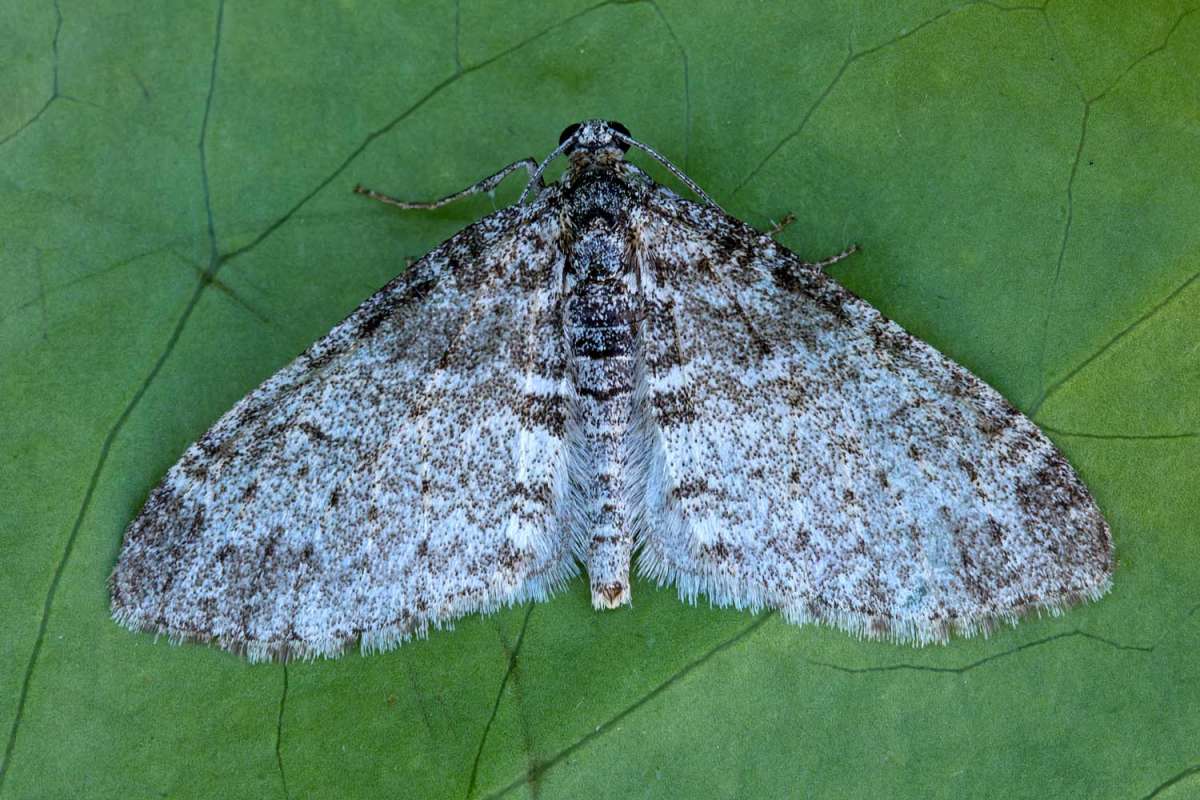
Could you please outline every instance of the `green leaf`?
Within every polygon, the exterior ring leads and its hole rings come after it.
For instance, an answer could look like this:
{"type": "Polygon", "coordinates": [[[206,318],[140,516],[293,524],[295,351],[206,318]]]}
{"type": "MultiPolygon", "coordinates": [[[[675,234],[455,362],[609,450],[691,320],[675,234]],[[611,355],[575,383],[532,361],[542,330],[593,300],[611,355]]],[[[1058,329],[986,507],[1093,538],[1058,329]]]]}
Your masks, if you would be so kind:
{"type": "MultiPolygon", "coordinates": [[[[118,4],[12,0],[0,22],[0,220],[0,729],[0,797],[674,797],[1184,797],[1200,793],[1200,591],[1197,584],[1200,452],[1200,227],[1196,223],[1200,185],[1200,16],[1173,2],[1113,4],[784,4],[653,2],[455,4],[257,3],[118,4]],[[1048,430],[1078,468],[1112,522],[1120,562],[1110,596],[1064,615],[925,650],[857,640],[840,632],[679,603],[672,590],[635,583],[633,610],[594,614],[582,580],[550,603],[474,619],[385,655],[256,667],[204,646],[177,647],[120,629],[108,618],[106,582],[127,524],[162,473],[221,413],[416,257],[492,208],[484,197],[431,213],[399,213],[350,194],[356,181],[415,199],[449,193],[517,158],[548,153],[564,125],[592,115],[617,119],[680,165],[729,211],[760,226],[794,211],[784,243],[816,258],[858,241],[864,252],[835,269],[846,285],[1000,389],[1048,430]]],[[[516,179],[496,199],[511,203],[520,188],[516,179]]]]}

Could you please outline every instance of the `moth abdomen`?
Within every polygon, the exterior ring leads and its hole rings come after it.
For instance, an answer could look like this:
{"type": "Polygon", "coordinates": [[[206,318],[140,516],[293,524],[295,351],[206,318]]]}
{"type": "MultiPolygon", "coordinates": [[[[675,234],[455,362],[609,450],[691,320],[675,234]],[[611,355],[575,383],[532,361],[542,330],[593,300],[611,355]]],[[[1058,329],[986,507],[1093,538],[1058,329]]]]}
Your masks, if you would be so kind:
{"type": "Polygon", "coordinates": [[[633,398],[640,354],[639,340],[642,311],[625,245],[626,231],[615,222],[624,216],[609,208],[608,182],[598,181],[578,187],[570,201],[572,222],[582,223],[567,255],[567,290],[563,311],[564,336],[571,355],[571,376],[579,402],[575,406],[578,462],[573,466],[585,494],[581,499],[586,516],[576,542],[577,556],[587,564],[595,608],[614,608],[629,601],[629,570],[634,544],[639,492],[644,480],[642,464],[630,457],[629,439],[638,435],[640,415],[633,398]]]}

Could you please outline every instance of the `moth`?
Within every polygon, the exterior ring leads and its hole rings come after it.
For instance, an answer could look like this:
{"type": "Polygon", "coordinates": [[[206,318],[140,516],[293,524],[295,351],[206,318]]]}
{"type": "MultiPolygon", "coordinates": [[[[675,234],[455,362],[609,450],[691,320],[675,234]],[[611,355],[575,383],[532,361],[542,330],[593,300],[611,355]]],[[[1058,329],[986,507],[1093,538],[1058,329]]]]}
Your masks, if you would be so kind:
{"type": "Polygon", "coordinates": [[[401,208],[429,208],[494,187],[517,169],[531,175],[521,199],[457,233],[374,294],[334,329],[233,407],[168,472],[129,527],[110,583],[113,616],[125,626],[184,640],[207,640],[253,659],[334,656],[356,642],[365,651],[386,649],[468,614],[549,596],[585,567],[595,608],[612,609],[631,602],[630,561],[650,580],[675,585],[682,599],[755,610],[776,609],[791,623],[827,623],[863,636],[922,644],[983,631],[1031,612],[1055,612],[1108,591],[1114,560],[1110,529],[1078,475],[1038,428],[990,387],[840,286],[823,268],[848,254],[810,263],[720,209],[695,183],[617,122],[590,120],[568,127],[546,160],[521,160],[455,195],[430,203],[408,203],[362,188],[356,190],[401,208]],[[631,146],[662,163],[700,199],[685,200],[624,158],[631,146]],[[545,186],[542,172],[560,155],[569,161],[561,179],[545,186]]]}

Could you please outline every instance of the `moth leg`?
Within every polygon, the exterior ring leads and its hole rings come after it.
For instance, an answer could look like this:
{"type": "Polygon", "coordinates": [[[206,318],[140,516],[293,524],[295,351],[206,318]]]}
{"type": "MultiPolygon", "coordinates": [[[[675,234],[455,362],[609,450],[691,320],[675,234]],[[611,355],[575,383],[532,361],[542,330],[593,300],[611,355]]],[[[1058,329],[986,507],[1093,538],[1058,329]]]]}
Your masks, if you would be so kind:
{"type": "Polygon", "coordinates": [[[832,265],[845,259],[856,252],[860,249],[858,245],[854,244],[837,254],[833,256],[814,262],[802,262],[802,266],[808,268],[822,270],[832,265]]]}
{"type": "MultiPolygon", "coordinates": [[[[404,201],[364,187],[360,184],[355,186],[354,192],[402,209],[435,209],[462,198],[481,193],[492,192],[508,175],[524,167],[532,178],[536,176],[537,162],[532,158],[527,158],[508,165],[494,174],[479,181],[465,189],[433,201],[423,202],[404,201]]],[[[542,188],[543,184],[538,177],[537,188],[542,188]]]]}
{"type": "Polygon", "coordinates": [[[796,218],[794,214],[789,211],[779,222],[772,225],[772,227],[765,231],[765,235],[773,237],[782,231],[786,227],[794,222],[796,218]]]}

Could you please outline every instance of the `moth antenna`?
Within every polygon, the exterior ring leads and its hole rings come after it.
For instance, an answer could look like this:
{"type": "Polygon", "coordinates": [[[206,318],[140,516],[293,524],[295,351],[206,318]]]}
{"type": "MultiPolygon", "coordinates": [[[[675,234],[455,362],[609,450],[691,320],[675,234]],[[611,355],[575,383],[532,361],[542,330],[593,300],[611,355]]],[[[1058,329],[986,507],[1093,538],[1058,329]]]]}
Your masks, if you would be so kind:
{"type": "Polygon", "coordinates": [[[686,185],[707,204],[718,210],[722,210],[702,188],[666,158],[650,147],[631,137],[613,130],[613,136],[619,140],[631,146],[637,147],[668,169],[671,173],[686,185]]]}
{"type": "Polygon", "coordinates": [[[536,185],[541,185],[541,177],[544,171],[552,161],[564,152],[568,146],[572,144],[578,135],[578,131],[561,143],[539,164],[527,185],[518,199],[517,205],[523,205],[529,193],[531,188],[536,185]]]}

